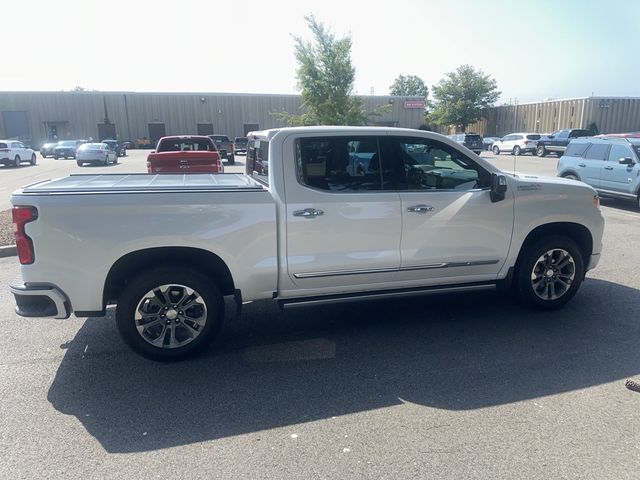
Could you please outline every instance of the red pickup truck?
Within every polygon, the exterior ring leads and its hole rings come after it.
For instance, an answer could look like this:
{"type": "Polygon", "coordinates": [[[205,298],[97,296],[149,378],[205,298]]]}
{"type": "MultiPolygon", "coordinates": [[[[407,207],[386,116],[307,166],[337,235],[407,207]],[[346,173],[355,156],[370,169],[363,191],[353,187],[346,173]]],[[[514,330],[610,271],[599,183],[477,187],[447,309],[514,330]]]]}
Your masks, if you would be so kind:
{"type": "Polygon", "coordinates": [[[156,150],[150,152],[147,159],[147,173],[223,173],[224,169],[218,150],[212,140],[206,136],[170,136],[159,139],[156,150]]]}

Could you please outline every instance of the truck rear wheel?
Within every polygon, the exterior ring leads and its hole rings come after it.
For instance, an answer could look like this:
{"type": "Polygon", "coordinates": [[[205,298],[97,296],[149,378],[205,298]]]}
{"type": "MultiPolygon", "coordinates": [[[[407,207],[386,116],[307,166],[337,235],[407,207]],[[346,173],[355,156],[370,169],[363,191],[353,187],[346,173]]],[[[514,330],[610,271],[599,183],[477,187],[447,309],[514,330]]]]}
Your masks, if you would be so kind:
{"type": "Polygon", "coordinates": [[[538,146],[536,150],[537,156],[541,157],[545,157],[547,153],[547,152],[546,148],[543,146],[538,146]]]}
{"type": "Polygon", "coordinates": [[[529,246],[518,263],[516,274],[516,284],[518,295],[521,301],[530,306],[546,310],[558,308],[564,305],[574,296],[583,280],[585,273],[583,255],[576,243],[568,237],[556,235],[543,238],[529,246]]]}
{"type": "Polygon", "coordinates": [[[153,360],[162,361],[180,360],[192,356],[206,348],[217,334],[222,326],[224,314],[224,301],[219,289],[212,281],[194,269],[181,267],[164,267],[151,270],[130,280],[117,302],[116,320],[119,331],[128,345],[138,353],[153,360]]]}

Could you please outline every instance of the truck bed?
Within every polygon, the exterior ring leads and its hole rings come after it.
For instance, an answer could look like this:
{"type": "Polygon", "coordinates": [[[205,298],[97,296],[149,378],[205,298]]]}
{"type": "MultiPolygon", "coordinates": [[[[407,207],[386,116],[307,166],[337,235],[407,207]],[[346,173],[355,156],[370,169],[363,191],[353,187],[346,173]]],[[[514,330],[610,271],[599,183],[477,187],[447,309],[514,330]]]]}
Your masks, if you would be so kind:
{"type": "Polygon", "coordinates": [[[217,191],[264,191],[264,186],[244,174],[151,174],[141,173],[139,174],[73,174],[67,177],[43,181],[29,185],[14,193],[28,195],[32,194],[39,195],[67,193],[119,193],[144,192],[217,191]]]}

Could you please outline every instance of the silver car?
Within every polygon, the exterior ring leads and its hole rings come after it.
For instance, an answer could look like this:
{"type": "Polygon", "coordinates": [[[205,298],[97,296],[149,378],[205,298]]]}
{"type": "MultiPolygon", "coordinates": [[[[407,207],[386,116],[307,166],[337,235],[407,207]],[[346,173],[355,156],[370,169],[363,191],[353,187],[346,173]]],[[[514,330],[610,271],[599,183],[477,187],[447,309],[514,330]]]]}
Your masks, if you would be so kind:
{"type": "Polygon", "coordinates": [[[86,143],[77,148],[76,155],[76,161],[78,166],[82,167],[86,163],[107,165],[111,163],[118,163],[118,158],[117,153],[113,150],[105,143],[86,143]]]}

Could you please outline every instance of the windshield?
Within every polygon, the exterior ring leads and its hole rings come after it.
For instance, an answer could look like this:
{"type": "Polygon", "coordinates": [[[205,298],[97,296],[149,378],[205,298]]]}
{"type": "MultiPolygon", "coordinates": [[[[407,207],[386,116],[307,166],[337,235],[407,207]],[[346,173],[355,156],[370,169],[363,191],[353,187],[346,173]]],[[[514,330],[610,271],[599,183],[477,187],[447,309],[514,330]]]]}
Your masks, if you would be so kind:
{"type": "Polygon", "coordinates": [[[225,136],[211,136],[208,138],[211,138],[214,142],[218,143],[229,142],[229,138],[225,136]]]}
{"type": "Polygon", "coordinates": [[[100,150],[104,148],[104,145],[101,143],[91,143],[87,144],[84,144],[79,147],[78,148],[79,151],[94,150],[100,150]]]}

